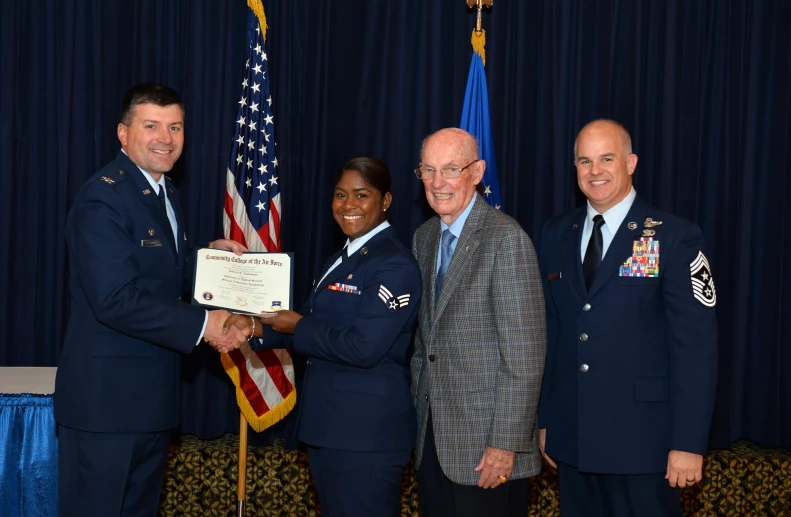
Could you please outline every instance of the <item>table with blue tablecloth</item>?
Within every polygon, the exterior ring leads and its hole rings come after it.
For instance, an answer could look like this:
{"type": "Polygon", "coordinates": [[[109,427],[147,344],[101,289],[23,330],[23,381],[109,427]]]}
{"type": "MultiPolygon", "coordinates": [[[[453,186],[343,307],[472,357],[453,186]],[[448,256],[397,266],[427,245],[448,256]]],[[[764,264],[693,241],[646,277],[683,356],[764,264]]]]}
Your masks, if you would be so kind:
{"type": "Polygon", "coordinates": [[[12,367],[0,367],[0,516],[5,517],[53,517],[57,515],[57,448],[56,427],[53,410],[53,397],[56,368],[12,367]]]}

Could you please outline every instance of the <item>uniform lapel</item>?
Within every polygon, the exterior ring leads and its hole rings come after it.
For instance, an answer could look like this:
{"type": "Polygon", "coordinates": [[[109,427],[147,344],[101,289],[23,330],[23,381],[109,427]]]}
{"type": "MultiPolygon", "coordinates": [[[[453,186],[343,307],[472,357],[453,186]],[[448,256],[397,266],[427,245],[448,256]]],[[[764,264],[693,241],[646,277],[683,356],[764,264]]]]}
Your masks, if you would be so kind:
{"type": "MultiPolygon", "coordinates": [[[[324,278],[319,287],[318,291],[326,290],[328,285],[333,284],[337,282],[346,283],[348,273],[354,270],[357,266],[360,257],[359,250],[344,260],[324,278]]],[[[364,246],[362,247],[368,249],[364,246]]]]}
{"type": "MultiPolygon", "coordinates": [[[[375,235],[369,240],[359,249],[344,260],[321,281],[317,289],[313,290],[315,294],[325,291],[330,284],[348,282],[354,285],[354,279],[348,280],[348,274],[354,271],[358,266],[360,262],[366,260],[370,255],[384,240],[395,235],[395,231],[392,227],[388,227],[375,235]]],[[[322,270],[322,274],[334,263],[341,254],[343,250],[338,250],[330,259],[322,270]]]]}
{"type": "Polygon", "coordinates": [[[598,272],[589,292],[592,297],[611,277],[617,273],[620,267],[631,255],[634,240],[639,240],[643,230],[642,224],[647,206],[641,199],[635,198],[629,211],[616,232],[599,267],[598,272]],[[630,230],[628,226],[629,222],[638,222],[636,230],[630,230]]]}
{"type": "Polygon", "coordinates": [[[183,215],[180,203],[180,197],[177,191],[169,180],[166,180],[168,191],[168,196],[175,214],[177,223],[175,239],[179,239],[177,251],[180,261],[179,263],[183,263],[183,260],[185,251],[185,227],[183,221],[183,215]]]}
{"type": "Polygon", "coordinates": [[[562,260],[563,274],[568,274],[568,279],[571,284],[581,299],[585,296],[586,290],[582,268],[582,262],[580,252],[582,236],[586,213],[584,208],[575,212],[569,225],[563,232],[562,250],[561,254],[562,260]]]}
{"type": "MultiPolygon", "coordinates": [[[[478,196],[459,237],[452,259],[445,277],[441,293],[434,312],[432,321],[438,321],[453,294],[463,279],[468,277],[469,266],[475,251],[480,243],[480,237],[479,232],[484,225],[486,214],[489,207],[484,200],[478,196]]],[[[436,265],[436,252],[435,248],[434,255],[436,265]]],[[[434,294],[432,289],[432,299],[434,294]]],[[[439,240],[439,231],[437,237],[439,240]]]]}
{"type": "MultiPolygon", "coordinates": [[[[138,167],[131,160],[127,155],[119,151],[118,161],[120,161],[122,168],[125,172],[132,180],[137,193],[138,198],[148,211],[149,217],[158,223],[164,235],[164,239],[168,242],[174,255],[177,254],[173,232],[168,218],[157,196],[158,192],[152,188],[150,184],[138,167]]],[[[156,235],[154,236],[163,239],[163,235],[156,235]]],[[[182,224],[179,220],[179,228],[182,224]]],[[[180,208],[176,213],[180,213],[180,208]]]]}
{"type": "Polygon", "coordinates": [[[418,249],[425,251],[417,257],[422,275],[422,282],[424,286],[427,286],[422,297],[421,304],[422,309],[420,317],[423,322],[422,329],[426,330],[430,328],[429,322],[433,322],[435,307],[433,301],[435,298],[437,262],[439,244],[441,235],[440,228],[440,221],[438,217],[431,218],[431,227],[426,230],[423,242],[419,243],[418,249]]]}

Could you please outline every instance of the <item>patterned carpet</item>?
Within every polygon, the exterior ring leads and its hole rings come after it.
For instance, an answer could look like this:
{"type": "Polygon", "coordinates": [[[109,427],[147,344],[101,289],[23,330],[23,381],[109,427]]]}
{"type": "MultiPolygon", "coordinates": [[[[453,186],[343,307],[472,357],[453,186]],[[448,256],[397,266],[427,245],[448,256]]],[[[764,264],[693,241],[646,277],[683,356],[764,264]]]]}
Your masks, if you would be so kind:
{"type": "MultiPolygon", "coordinates": [[[[685,517],[791,517],[791,452],[784,449],[764,449],[746,441],[738,441],[732,449],[713,451],[705,462],[704,482],[702,486],[684,490],[681,495],[685,517]]],[[[171,447],[159,516],[164,517],[235,517],[238,449],[238,436],[227,435],[220,439],[207,441],[187,436],[171,447]]],[[[310,477],[306,452],[300,451],[286,451],[277,443],[270,447],[251,446],[248,451],[247,516],[286,517],[321,516],[318,501],[310,477]]],[[[557,476],[546,468],[536,483],[531,484],[530,517],[559,517],[557,483],[557,476]]],[[[419,517],[415,471],[410,463],[404,475],[401,516],[419,517]]]]}

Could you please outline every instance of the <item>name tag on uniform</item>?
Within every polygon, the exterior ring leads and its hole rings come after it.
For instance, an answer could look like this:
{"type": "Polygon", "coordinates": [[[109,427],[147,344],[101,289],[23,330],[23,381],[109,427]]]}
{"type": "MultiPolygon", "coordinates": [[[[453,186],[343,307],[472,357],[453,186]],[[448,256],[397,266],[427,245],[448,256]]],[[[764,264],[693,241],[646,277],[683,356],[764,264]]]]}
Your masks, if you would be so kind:
{"type": "Polygon", "coordinates": [[[654,278],[659,276],[660,242],[650,237],[643,237],[633,242],[633,252],[631,257],[627,259],[619,269],[619,276],[624,277],[645,277],[654,278]]]}
{"type": "Polygon", "coordinates": [[[550,281],[557,280],[562,278],[562,272],[559,272],[555,273],[551,273],[547,275],[547,280],[550,281]]]}
{"type": "Polygon", "coordinates": [[[147,248],[156,247],[160,247],[163,245],[161,239],[143,239],[145,240],[141,240],[141,247],[147,248]]]}

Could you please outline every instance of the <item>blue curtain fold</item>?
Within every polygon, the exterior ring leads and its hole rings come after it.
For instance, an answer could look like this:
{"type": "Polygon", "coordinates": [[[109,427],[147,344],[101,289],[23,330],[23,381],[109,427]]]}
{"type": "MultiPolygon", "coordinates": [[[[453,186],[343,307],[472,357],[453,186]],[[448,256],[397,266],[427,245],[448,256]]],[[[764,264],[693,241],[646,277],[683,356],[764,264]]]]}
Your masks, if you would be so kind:
{"type": "MultiPolygon", "coordinates": [[[[791,261],[786,251],[791,245],[791,20],[791,2],[780,0],[654,1],[522,0],[498,2],[484,13],[490,116],[503,204],[537,243],[543,222],[582,203],[572,164],[573,139],[583,124],[598,116],[619,119],[631,132],[639,161],[634,179],[637,192],[651,204],[697,222],[703,229],[719,296],[720,366],[712,445],[726,446],[739,437],[767,446],[791,446],[791,339],[782,324],[791,318],[791,261]]],[[[220,235],[225,176],[244,53],[246,1],[176,0],[67,0],[40,2],[13,0],[0,3],[0,162],[0,315],[0,365],[56,365],[68,313],[67,271],[63,226],[77,187],[117,151],[116,124],[123,91],[144,79],[166,82],[185,95],[187,147],[172,176],[182,191],[189,236],[201,244],[220,235]]],[[[328,255],[344,242],[330,214],[333,175],[352,156],[373,155],[385,160],[393,175],[392,224],[405,243],[430,213],[421,185],[411,172],[418,163],[420,142],[429,132],[458,123],[471,56],[470,37],[475,15],[456,0],[438,0],[407,8],[397,1],[264,0],[274,115],[277,120],[284,249],[295,252],[295,297],[299,301],[328,255]]],[[[213,351],[201,346],[185,360],[181,432],[210,438],[239,428],[232,388],[213,351]]]]}
{"type": "Polygon", "coordinates": [[[19,395],[0,395],[0,468],[0,508],[4,517],[51,517],[57,515],[57,477],[58,473],[56,429],[53,411],[52,396],[23,394],[19,395]]]}

